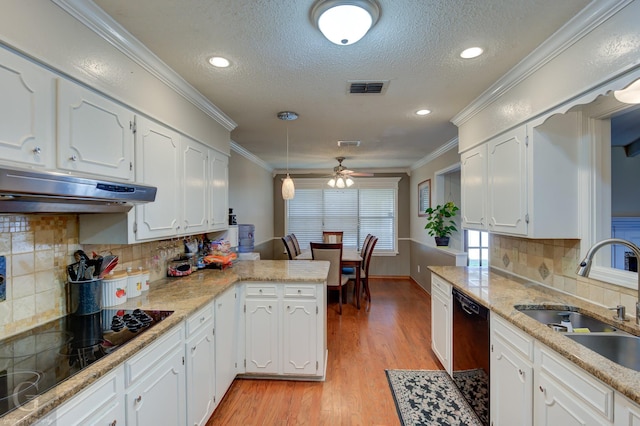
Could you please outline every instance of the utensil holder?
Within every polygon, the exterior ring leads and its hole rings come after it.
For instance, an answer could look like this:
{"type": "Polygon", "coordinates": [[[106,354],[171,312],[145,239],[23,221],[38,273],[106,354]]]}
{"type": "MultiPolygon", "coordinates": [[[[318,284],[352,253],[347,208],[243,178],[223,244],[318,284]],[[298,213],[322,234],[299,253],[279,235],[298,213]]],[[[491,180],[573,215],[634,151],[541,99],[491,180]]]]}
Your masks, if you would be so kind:
{"type": "Polygon", "coordinates": [[[102,302],[102,279],[93,279],[95,280],[75,281],[68,281],[69,301],[68,311],[72,314],[77,315],[86,315],[93,314],[101,310],[102,302]]]}

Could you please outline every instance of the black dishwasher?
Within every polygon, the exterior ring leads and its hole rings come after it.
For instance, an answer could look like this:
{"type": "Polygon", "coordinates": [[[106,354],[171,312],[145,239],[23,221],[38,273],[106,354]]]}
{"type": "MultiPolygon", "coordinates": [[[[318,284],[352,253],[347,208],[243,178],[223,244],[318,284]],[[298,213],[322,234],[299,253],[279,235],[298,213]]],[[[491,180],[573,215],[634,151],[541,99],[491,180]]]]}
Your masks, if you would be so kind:
{"type": "Polygon", "coordinates": [[[453,296],[453,312],[452,349],[453,378],[456,386],[484,424],[489,425],[489,318],[488,309],[454,288],[452,292],[453,296]]]}

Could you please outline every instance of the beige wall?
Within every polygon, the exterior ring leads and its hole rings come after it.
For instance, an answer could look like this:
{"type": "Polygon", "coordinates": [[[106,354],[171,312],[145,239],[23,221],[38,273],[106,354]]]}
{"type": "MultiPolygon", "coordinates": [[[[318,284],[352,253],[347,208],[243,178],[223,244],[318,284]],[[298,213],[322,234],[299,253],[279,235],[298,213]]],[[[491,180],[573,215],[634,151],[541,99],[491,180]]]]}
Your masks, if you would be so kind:
{"type": "Polygon", "coordinates": [[[255,225],[254,246],[270,246],[274,233],[274,219],[273,179],[270,172],[244,157],[233,151],[229,163],[229,208],[233,208],[238,224],[251,224],[255,225]]]}

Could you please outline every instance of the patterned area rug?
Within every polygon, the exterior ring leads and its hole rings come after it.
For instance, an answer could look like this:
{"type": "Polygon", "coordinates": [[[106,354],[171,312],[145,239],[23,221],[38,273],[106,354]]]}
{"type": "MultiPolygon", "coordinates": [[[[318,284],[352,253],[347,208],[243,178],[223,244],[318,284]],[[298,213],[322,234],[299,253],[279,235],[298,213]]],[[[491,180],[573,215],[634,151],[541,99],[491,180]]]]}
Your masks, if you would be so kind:
{"type": "Polygon", "coordinates": [[[472,408],[484,424],[489,424],[489,415],[488,411],[489,401],[489,394],[487,386],[489,379],[486,373],[481,369],[473,369],[469,370],[453,371],[453,380],[467,402],[472,408]]]}
{"type": "Polygon", "coordinates": [[[396,405],[402,426],[444,425],[453,426],[482,426],[482,422],[464,399],[451,378],[445,371],[407,370],[385,370],[396,405]]]}

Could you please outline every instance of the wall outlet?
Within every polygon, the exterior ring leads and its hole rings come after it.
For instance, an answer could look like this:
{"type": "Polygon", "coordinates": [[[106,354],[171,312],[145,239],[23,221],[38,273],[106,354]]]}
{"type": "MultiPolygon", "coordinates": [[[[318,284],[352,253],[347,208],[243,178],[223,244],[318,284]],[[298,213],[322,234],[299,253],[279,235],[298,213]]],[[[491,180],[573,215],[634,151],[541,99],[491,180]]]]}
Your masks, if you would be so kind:
{"type": "Polygon", "coordinates": [[[417,265],[417,272],[420,273],[421,272],[421,268],[420,265],[417,265]]]}

